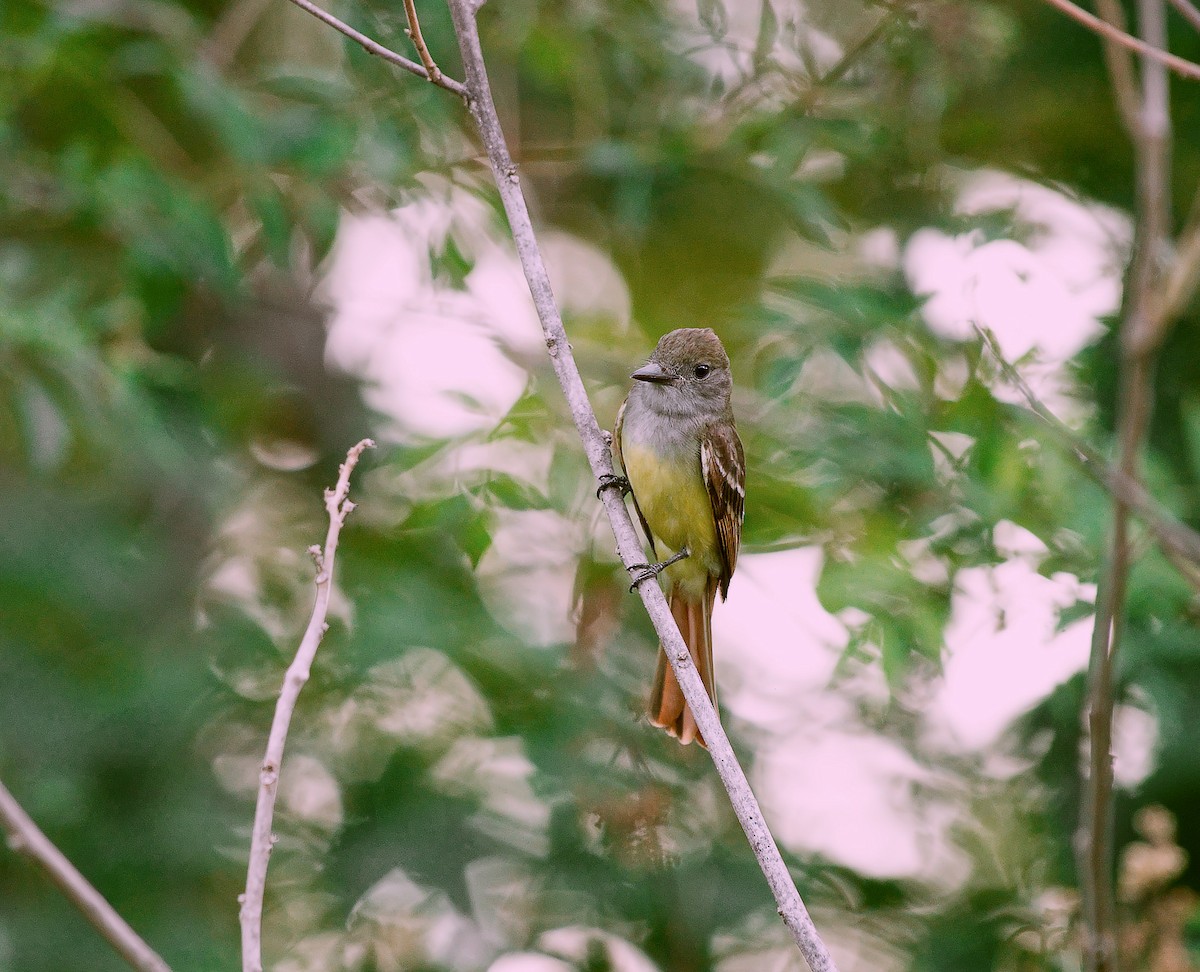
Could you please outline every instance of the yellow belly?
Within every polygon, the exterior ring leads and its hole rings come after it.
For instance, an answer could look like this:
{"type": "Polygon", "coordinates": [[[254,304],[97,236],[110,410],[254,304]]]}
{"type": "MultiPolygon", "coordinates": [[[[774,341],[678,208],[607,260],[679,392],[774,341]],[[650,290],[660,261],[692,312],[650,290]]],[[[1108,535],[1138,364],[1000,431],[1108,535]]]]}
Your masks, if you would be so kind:
{"type": "Polygon", "coordinates": [[[631,445],[623,447],[622,456],[626,474],[639,507],[659,547],[658,554],[663,560],[686,546],[690,556],[663,572],[669,587],[682,586],[691,596],[700,597],[710,576],[721,572],[711,501],[704,485],[698,456],[686,461],[664,461],[657,458],[645,448],[631,445]]]}

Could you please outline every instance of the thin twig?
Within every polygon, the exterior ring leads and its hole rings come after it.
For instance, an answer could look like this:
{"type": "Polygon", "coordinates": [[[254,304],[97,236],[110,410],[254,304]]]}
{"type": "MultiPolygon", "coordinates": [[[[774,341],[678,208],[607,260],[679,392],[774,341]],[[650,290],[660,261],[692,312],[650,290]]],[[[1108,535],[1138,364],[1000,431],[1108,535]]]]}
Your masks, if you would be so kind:
{"type": "Polygon", "coordinates": [[[1200,189],[1193,199],[1190,215],[1179,237],[1179,243],[1164,286],[1161,312],[1168,319],[1173,320],[1178,318],[1195,295],[1200,284],[1200,189]]]}
{"type": "Polygon", "coordinates": [[[1042,421],[1089,476],[1112,495],[1121,499],[1142,522],[1166,554],[1175,560],[1177,566],[1191,565],[1186,575],[1195,584],[1200,566],[1200,534],[1174,516],[1160,504],[1136,477],[1127,476],[1066,425],[1040,400],[1016,367],[1004,357],[995,335],[988,329],[976,324],[975,329],[992,356],[1003,377],[1021,394],[1034,416],[1042,421]]]}
{"type": "MultiPolygon", "coordinates": [[[[856,67],[861,60],[896,23],[902,17],[911,17],[911,12],[908,8],[901,6],[896,8],[888,7],[886,12],[860,39],[849,46],[838,61],[827,71],[819,77],[808,76],[806,85],[794,106],[789,110],[799,115],[807,114],[815,109],[831,87],[856,67]]],[[[726,103],[735,103],[738,98],[760,80],[762,72],[756,71],[746,75],[722,97],[726,103]]]]}
{"type": "MultiPolygon", "coordinates": [[[[465,68],[469,105],[483,141],[543,331],[554,371],[561,385],[592,470],[600,482],[614,473],[608,440],[598,424],[570,348],[520,186],[518,172],[508,150],[490,89],[471,0],[448,0],[465,68]]],[[[658,584],[638,584],[640,596],[659,636],[736,813],[776,899],[779,912],[813,972],[836,972],[835,964],[811,920],[705,690],[658,584]]],[[[631,571],[645,558],[627,509],[617,489],[603,489],[602,497],[624,566],[631,571]]]]}
{"type": "Polygon", "coordinates": [[[1192,80],[1200,80],[1200,64],[1187,60],[1122,31],[1078,6],[1069,0],[1044,0],[1049,4],[1102,37],[1108,38],[1139,54],[1162,65],[1182,77],[1192,80]]]}
{"type": "Polygon", "coordinates": [[[856,42],[847,48],[840,59],[819,78],[813,82],[813,89],[823,89],[831,86],[842,79],[856,64],[861,57],[903,16],[911,16],[910,12],[902,8],[901,10],[892,9],[886,13],[856,42]]]}
{"type": "MultiPolygon", "coordinates": [[[[1169,260],[1171,196],[1170,173],[1171,132],[1168,74],[1163,65],[1146,60],[1143,66],[1143,94],[1135,147],[1135,165],[1140,245],[1135,244],[1133,271],[1130,284],[1133,289],[1130,316],[1121,330],[1122,353],[1131,358],[1149,359],[1160,347],[1175,320],[1164,312],[1162,289],[1169,260]]],[[[1153,44],[1167,44],[1166,13],[1163,0],[1139,0],[1139,18],[1142,35],[1153,44]]]]}
{"type": "Polygon", "coordinates": [[[1175,9],[1195,30],[1200,31],[1200,8],[1198,8],[1189,0],[1170,0],[1171,4],[1175,9]]]}
{"type": "MultiPolygon", "coordinates": [[[[1122,477],[1137,481],[1140,454],[1154,399],[1153,372],[1155,355],[1173,322],[1162,299],[1170,226],[1170,130],[1167,61],[1161,56],[1167,44],[1164,0],[1138,0],[1138,14],[1143,60],[1141,101],[1130,129],[1135,158],[1136,200],[1136,231],[1119,338],[1119,373],[1117,411],[1118,469],[1122,477]]],[[[1110,548],[1098,592],[1089,664],[1087,703],[1089,736],[1088,770],[1081,802],[1077,849],[1084,918],[1084,958],[1088,972],[1116,972],[1119,963],[1113,880],[1113,849],[1114,843],[1112,734],[1115,703],[1114,664],[1122,631],[1126,589],[1132,556],[1129,539],[1130,503],[1115,494],[1110,548]]]]}
{"type": "Polygon", "coordinates": [[[422,35],[415,5],[415,0],[404,0],[404,7],[409,26],[407,32],[424,66],[429,81],[436,84],[442,77],[442,73],[434,61],[430,53],[422,35]]]}
{"type": "Polygon", "coordinates": [[[1128,517],[1117,513],[1120,500],[1114,503],[1114,520],[1110,554],[1098,586],[1088,671],[1087,716],[1089,755],[1080,808],[1080,823],[1076,843],[1084,927],[1083,946],[1085,968],[1092,972],[1115,972],[1117,956],[1113,883],[1108,864],[1112,859],[1111,801],[1113,781],[1112,730],[1113,692],[1112,651],[1116,644],[1129,561],[1128,517]]]}
{"type": "Polygon", "coordinates": [[[364,439],[350,449],[340,468],[336,487],[325,491],[325,505],[329,520],[324,549],[314,546],[310,550],[316,566],[316,597],[312,614],[295,657],[287,670],[275,710],[260,774],[260,783],[253,826],[245,893],[241,897],[242,963],[244,972],[262,972],[262,914],[266,875],[274,837],[271,831],[274,807],[287,734],[299,694],[309,677],[313,659],[328,626],[325,621],[332,587],[332,576],[339,535],[346,518],[356,505],[347,498],[350,477],[364,450],[375,447],[372,439],[364,439]]]}
{"type": "MultiPolygon", "coordinates": [[[[1136,138],[1140,107],[1140,96],[1138,92],[1138,80],[1131,51],[1109,36],[1103,36],[1103,49],[1117,110],[1128,137],[1132,139],[1136,138]]],[[[1102,19],[1120,33],[1127,33],[1124,10],[1119,0],[1097,0],[1097,8],[1102,19]]]]}
{"type": "Polygon", "coordinates": [[[40,866],[59,889],[122,957],[130,966],[143,972],[170,972],[169,966],[127,923],[45,835],[8,790],[0,782],[0,827],[7,835],[8,846],[14,851],[25,854],[40,866]]]}
{"type": "Polygon", "coordinates": [[[414,75],[430,81],[461,98],[467,98],[466,89],[461,83],[439,72],[439,76],[435,79],[427,71],[425,67],[387,48],[351,27],[308,0],[289,0],[294,4],[343,34],[360,45],[368,52],[414,75]]]}

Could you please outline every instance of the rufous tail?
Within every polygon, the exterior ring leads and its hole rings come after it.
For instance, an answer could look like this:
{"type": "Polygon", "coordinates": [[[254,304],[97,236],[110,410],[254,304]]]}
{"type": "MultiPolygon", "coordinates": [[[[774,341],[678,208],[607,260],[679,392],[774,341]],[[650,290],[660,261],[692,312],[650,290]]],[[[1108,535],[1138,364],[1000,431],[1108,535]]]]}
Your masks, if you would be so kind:
{"type": "MultiPolygon", "coordinates": [[[[712,702],[716,707],[716,692],[713,672],[711,618],[717,587],[714,577],[707,586],[702,600],[687,600],[677,590],[669,596],[670,609],[697,670],[712,702]]],[[[649,704],[649,716],[652,723],[678,738],[683,745],[695,740],[705,745],[692,712],[685,700],[679,684],[661,646],[649,704]]]]}

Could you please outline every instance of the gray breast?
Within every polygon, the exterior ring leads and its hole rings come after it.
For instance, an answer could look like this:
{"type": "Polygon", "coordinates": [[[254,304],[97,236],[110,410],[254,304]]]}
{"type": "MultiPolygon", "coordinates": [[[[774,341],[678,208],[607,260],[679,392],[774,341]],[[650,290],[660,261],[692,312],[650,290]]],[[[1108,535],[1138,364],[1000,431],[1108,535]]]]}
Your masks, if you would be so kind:
{"type": "Polygon", "coordinates": [[[689,416],[671,408],[663,393],[665,389],[636,385],[631,391],[623,420],[622,435],[623,444],[636,444],[650,449],[665,459],[699,455],[699,423],[696,416],[689,416]]]}

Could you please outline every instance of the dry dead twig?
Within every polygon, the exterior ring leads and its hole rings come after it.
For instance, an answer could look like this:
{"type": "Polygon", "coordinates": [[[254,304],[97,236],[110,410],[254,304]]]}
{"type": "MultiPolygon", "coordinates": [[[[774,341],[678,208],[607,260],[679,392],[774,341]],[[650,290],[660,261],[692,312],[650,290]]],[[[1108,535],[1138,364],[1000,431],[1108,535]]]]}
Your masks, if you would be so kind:
{"type": "Polygon", "coordinates": [[[309,0],[288,0],[292,3],[333,28],[357,43],[368,52],[418,77],[423,78],[461,98],[466,98],[466,90],[461,83],[445,75],[439,70],[436,78],[423,66],[387,48],[346,24],[309,0]]]}
{"type": "Polygon", "coordinates": [[[316,567],[316,596],[313,611],[295,657],[287,670],[277,703],[260,772],[260,782],[253,826],[245,892],[240,897],[243,972],[262,972],[262,914],[267,869],[274,840],[272,820],[287,734],[299,694],[309,677],[313,660],[327,627],[326,618],[332,586],[332,575],[340,533],[346,518],[356,505],[348,499],[350,477],[363,452],[375,445],[371,439],[364,439],[350,449],[340,468],[336,487],[325,491],[325,505],[329,521],[324,547],[313,546],[309,550],[316,567]]]}

